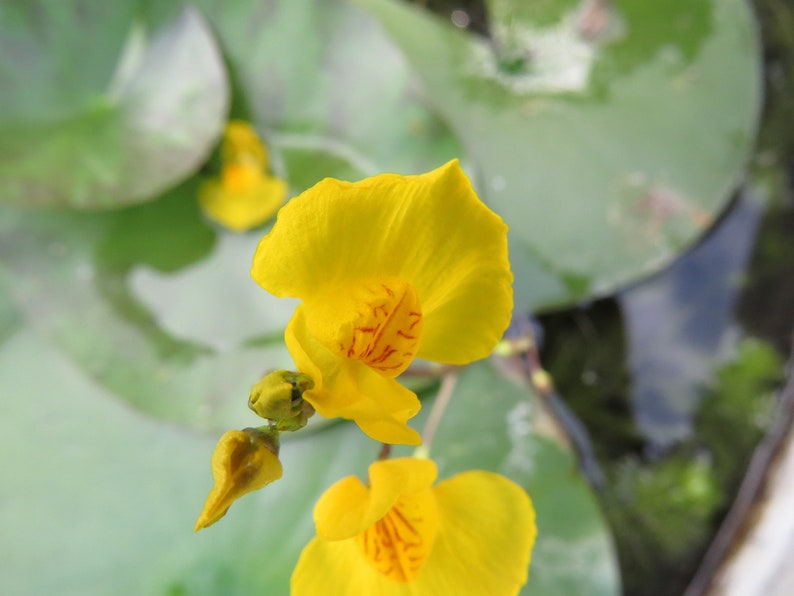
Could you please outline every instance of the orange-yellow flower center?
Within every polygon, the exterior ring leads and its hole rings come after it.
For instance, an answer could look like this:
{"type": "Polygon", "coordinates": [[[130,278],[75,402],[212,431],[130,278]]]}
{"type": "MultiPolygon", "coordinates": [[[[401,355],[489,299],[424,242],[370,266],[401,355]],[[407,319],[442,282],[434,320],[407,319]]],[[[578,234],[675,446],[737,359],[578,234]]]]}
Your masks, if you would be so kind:
{"type": "Polygon", "coordinates": [[[222,172],[222,184],[225,189],[233,193],[245,193],[250,191],[258,185],[262,177],[260,170],[255,165],[248,163],[232,163],[224,165],[222,172]]]}
{"type": "Polygon", "coordinates": [[[356,537],[356,543],[365,558],[378,572],[392,580],[401,583],[406,583],[416,579],[431,552],[438,528],[438,518],[431,490],[412,495],[405,495],[399,499],[386,515],[356,537]]]}
{"type": "Polygon", "coordinates": [[[406,369],[418,351],[422,327],[422,313],[416,290],[408,283],[397,278],[385,277],[363,283],[359,282],[349,287],[335,290],[332,296],[326,296],[309,310],[310,327],[321,342],[341,356],[361,361],[385,376],[394,378],[406,369]]]}

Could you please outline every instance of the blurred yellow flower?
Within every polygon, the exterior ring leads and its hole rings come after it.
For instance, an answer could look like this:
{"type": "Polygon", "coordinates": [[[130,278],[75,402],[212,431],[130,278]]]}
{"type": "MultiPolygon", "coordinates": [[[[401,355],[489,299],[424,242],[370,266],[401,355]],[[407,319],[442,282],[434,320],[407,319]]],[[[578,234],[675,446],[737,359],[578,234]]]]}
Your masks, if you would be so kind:
{"type": "Polygon", "coordinates": [[[419,444],[419,435],[405,423],[421,408],[417,396],[394,380],[416,357],[459,366],[488,356],[509,324],[512,307],[512,276],[508,259],[506,224],[480,201],[456,159],[431,172],[414,176],[382,174],[354,183],[326,179],[293,199],[280,212],[271,232],[262,239],[254,257],[252,276],[264,289],[279,297],[289,296],[303,299],[286,330],[286,343],[299,371],[311,377],[315,384],[303,396],[322,416],[351,418],[373,439],[388,443],[419,444]]]}
{"type": "Polygon", "coordinates": [[[523,489],[503,476],[485,471],[464,472],[433,486],[437,473],[436,465],[428,459],[404,458],[374,462],[369,469],[369,487],[353,476],[344,478],[326,491],[315,506],[314,514],[317,536],[304,548],[290,582],[292,596],[376,594],[382,596],[481,594],[496,596],[517,594],[526,580],[536,534],[535,515],[531,501],[523,489]]]}
{"type": "Polygon", "coordinates": [[[284,181],[267,173],[268,159],[266,150],[253,129],[248,123],[233,120],[227,127],[221,149],[222,169],[220,178],[207,180],[202,186],[199,193],[199,201],[207,216],[228,228],[237,231],[245,231],[263,223],[272,217],[283,203],[287,194],[287,186],[284,181]]]}
{"type": "Polygon", "coordinates": [[[266,171],[269,165],[267,152],[255,130],[247,121],[233,120],[227,124],[221,148],[221,158],[224,163],[234,163],[251,165],[262,171],[266,171]]]}
{"type": "Polygon", "coordinates": [[[215,484],[207,498],[194,530],[198,531],[213,524],[223,517],[230,506],[235,500],[250,492],[261,488],[282,477],[282,466],[278,458],[278,432],[268,433],[259,429],[247,428],[241,431],[235,430],[226,432],[220,439],[213,454],[211,464],[215,484]]]}

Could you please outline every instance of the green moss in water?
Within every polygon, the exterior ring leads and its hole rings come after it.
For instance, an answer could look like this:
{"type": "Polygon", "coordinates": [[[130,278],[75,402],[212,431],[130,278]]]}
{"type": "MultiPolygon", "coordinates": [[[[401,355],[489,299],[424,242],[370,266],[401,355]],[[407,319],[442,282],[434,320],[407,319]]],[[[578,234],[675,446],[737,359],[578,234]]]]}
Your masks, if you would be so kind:
{"type": "Polygon", "coordinates": [[[782,364],[780,356],[769,345],[753,339],[745,339],[739,343],[736,359],[717,369],[714,383],[708,388],[698,409],[693,436],[659,461],[649,462],[633,455],[608,465],[609,483],[602,496],[605,511],[615,532],[624,578],[625,594],[662,596],[682,593],[737,491],[755,447],[764,435],[774,400],[774,390],[782,381],[782,364]]]}

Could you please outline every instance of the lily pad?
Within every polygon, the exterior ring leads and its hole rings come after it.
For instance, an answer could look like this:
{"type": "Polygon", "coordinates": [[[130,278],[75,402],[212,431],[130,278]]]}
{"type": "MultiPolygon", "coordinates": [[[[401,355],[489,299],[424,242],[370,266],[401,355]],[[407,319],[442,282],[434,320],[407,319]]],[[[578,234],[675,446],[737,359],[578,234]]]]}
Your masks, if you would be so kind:
{"type": "Polygon", "coordinates": [[[238,421],[251,387],[266,370],[292,366],[283,341],[283,331],[295,305],[291,301],[272,298],[250,279],[249,268],[260,233],[243,234],[218,233],[203,220],[196,201],[197,181],[191,181],[155,202],[106,213],[68,213],[26,212],[4,209],[0,221],[0,273],[20,314],[101,384],[145,413],[174,422],[203,429],[224,430],[238,421]]]}
{"type": "Polygon", "coordinates": [[[428,100],[462,141],[477,170],[481,193],[509,224],[518,306],[542,310],[605,294],[665,265],[710,226],[740,179],[754,137],[760,101],[760,70],[756,26],[744,0],[699,0],[656,3],[633,0],[617,3],[560,1],[537,3],[501,0],[489,2],[491,39],[482,39],[415,7],[396,0],[355,0],[381,23],[420,77],[428,100]]]}
{"type": "Polygon", "coordinates": [[[0,71],[2,98],[0,118],[0,201],[17,205],[106,208],[145,201],[190,176],[206,158],[218,137],[226,117],[228,93],[224,64],[207,25],[194,9],[187,8],[166,26],[156,28],[135,17],[134,2],[116,2],[94,8],[79,2],[34,2],[8,5],[0,9],[0,45],[6,58],[0,71]],[[118,43],[126,38],[123,48],[118,43]]]}
{"type": "Polygon", "coordinates": [[[0,345],[18,329],[22,325],[23,321],[11,299],[7,281],[0,275],[0,345]]]}
{"type": "Polygon", "coordinates": [[[316,176],[310,181],[301,169],[307,162],[299,158],[293,171],[288,158],[286,176],[294,190],[299,191],[327,176],[350,177],[354,174],[344,167],[340,173],[334,166],[340,158],[365,175],[391,171],[407,174],[427,171],[463,154],[460,143],[444,122],[421,101],[415,77],[399,51],[372,20],[345,0],[270,1],[246,0],[235,1],[201,0],[197,3],[214,26],[241,98],[235,98],[236,104],[249,111],[239,115],[255,122],[275,148],[295,157],[298,149],[329,153],[327,160],[320,154],[310,169],[316,176]]]}

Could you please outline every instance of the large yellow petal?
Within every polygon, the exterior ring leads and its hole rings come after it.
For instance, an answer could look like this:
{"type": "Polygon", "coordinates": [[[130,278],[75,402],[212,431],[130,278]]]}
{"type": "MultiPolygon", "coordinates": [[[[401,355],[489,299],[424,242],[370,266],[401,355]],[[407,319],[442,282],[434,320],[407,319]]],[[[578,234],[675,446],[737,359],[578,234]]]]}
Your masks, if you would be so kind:
{"type": "Polygon", "coordinates": [[[364,559],[354,539],[332,542],[314,538],[302,552],[291,579],[291,596],[314,596],[326,594],[337,596],[432,596],[441,595],[464,596],[470,594],[488,594],[469,591],[466,586],[456,592],[427,592],[419,581],[401,583],[386,578],[364,559]]]}
{"type": "Polygon", "coordinates": [[[389,276],[402,279],[416,288],[425,322],[418,356],[435,361],[462,364],[489,355],[509,323],[512,306],[512,280],[507,253],[507,225],[478,199],[456,159],[429,173],[413,176],[382,174],[352,184],[328,178],[291,200],[280,212],[271,232],[262,239],[254,257],[252,276],[262,287],[277,296],[294,296],[305,300],[357,281],[389,276]]]}
{"type": "MultiPolygon", "coordinates": [[[[315,505],[313,514],[318,536],[325,540],[335,541],[351,538],[365,529],[373,521],[368,521],[368,513],[372,508],[371,490],[355,476],[348,476],[336,482],[323,493],[315,505]]],[[[385,508],[391,507],[391,502],[385,508]]]]}
{"type": "Polygon", "coordinates": [[[381,442],[399,444],[419,444],[422,440],[416,431],[407,426],[407,421],[419,411],[420,403],[415,394],[392,379],[382,376],[360,361],[342,357],[330,351],[313,336],[307,326],[302,304],[296,310],[285,332],[285,341],[299,371],[309,376],[314,382],[314,387],[304,392],[303,397],[322,415],[329,418],[341,417],[353,420],[370,437],[381,442]]]}
{"type": "Polygon", "coordinates": [[[376,461],[371,464],[368,471],[373,493],[373,501],[384,501],[380,495],[390,495],[395,493],[403,495],[415,493],[428,488],[435,482],[438,473],[436,463],[430,459],[410,457],[405,457],[376,461]]]}
{"type": "Polygon", "coordinates": [[[385,578],[373,567],[365,561],[354,539],[339,541],[326,541],[315,537],[303,550],[291,578],[291,596],[316,596],[325,594],[337,596],[349,596],[370,595],[385,596],[405,594],[412,594],[403,590],[406,585],[392,582],[385,578]]]}
{"type": "Polygon", "coordinates": [[[485,594],[497,596],[518,594],[528,577],[528,569],[536,536],[535,513],[530,499],[521,487],[501,475],[482,471],[471,471],[462,473],[438,484],[434,489],[441,518],[441,526],[433,551],[413,586],[416,594],[485,594]]]}

